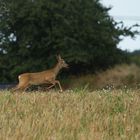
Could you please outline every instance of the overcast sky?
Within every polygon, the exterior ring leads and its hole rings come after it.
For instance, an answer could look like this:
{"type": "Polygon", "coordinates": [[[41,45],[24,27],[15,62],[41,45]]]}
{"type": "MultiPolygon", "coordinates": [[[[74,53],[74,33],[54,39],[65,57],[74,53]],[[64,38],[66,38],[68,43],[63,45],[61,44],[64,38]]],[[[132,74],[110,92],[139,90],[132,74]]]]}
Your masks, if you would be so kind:
{"type": "MultiPolygon", "coordinates": [[[[137,23],[138,24],[140,24],[140,0],[101,0],[101,3],[103,3],[103,5],[107,6],[111,6],[112,8],[109,13],[112,17],[113,16],[116,21],[120,21],[120,20],[124,22],[125,26],[130,26],[137,23]]],[[[118,47],[124,50],[126,50],[131,51],[140,49],[140,35],[138,36],[137,36],[135,40],[132,39],[128,37],[126,38],[121,42],[120,43],[118,47]]],[[[137,28],[140,32],[140,27],[138,28],[137,28]]]]}

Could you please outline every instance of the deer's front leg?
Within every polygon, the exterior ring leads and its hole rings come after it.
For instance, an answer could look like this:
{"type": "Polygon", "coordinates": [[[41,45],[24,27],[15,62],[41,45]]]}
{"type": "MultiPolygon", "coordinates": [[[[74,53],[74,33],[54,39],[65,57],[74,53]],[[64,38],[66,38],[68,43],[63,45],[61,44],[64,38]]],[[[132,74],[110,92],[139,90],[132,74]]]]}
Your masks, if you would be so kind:
{"type": "Polygon", "coordinates": [[[47,90],[55,86],[55,82],[54,82],[54,79],[49,80],[46,78],[46,82],[44,83],[49,84],[50,86],[47,87],[47,88],[45,88],[47,90]],[[51,84],[51,85],[50,84],[51,84]]]}
{"type": "Polygon", "coordinates": [[[63,91],[62,87],[59,81],[57,80],[55,80],[55,83],[57,83],[60,89],[60,92],[64,92],[63,91]]]}
{"type": "Polygon", "coordinates": [[[51,86],[50,84],[50,86],[46,88],[47,90],[55,86],[55,84],[53,82],[51,86]]]}

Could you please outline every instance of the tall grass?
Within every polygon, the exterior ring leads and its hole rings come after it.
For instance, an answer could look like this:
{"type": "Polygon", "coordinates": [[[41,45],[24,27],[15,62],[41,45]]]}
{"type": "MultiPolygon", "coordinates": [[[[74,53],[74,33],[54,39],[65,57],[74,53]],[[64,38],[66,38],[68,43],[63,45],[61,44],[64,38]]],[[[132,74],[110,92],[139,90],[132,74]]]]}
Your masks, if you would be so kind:
{"type": "Polygon", "coordinates": [[[120,88],[126,86],[126,87],[139,88],[140,86],[140,67],[134,64],[129,65],[125,64],[121,65],[118,65],[112,68],[108,69],[105,71],[99,72],[95,74],[83,75],[84,76],[74,77],[74,76],[69,78],[67,82],[65,80],[64,82],[64,86],[66,82],[67,88],[76,88],[85,87],[83,86],[88,85],[88,88],[92,90],[105,88],[109,86],[116,88],[120,88]]]}
{"type": "Polygon", "coordinates": [[[0,94],[0,140],[140,140],[140,122],[139,124],[140,117],[140,97],[139,90],[115,90],[111,91],[107,90],[101,90],[90,92],[86,90],[81,89],[73,91],[65,91],[64,93],[60,93],[53,91],[47,92],[37,92],[17,93],[13,94],[8,91],[1,91],[0,94]]]}

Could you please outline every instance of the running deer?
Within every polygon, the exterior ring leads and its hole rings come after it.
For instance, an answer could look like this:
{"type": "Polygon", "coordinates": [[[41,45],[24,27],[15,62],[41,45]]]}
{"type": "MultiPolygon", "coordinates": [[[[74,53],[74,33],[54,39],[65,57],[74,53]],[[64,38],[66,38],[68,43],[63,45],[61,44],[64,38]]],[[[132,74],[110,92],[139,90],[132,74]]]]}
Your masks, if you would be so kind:
{"type": "Polygon", "coordinates": [[[63,60],[59,54],[57,57],[58,62],[54,67],[54,68],[40,72],[32,73],[24,73],[18,76],[19,82],[17,86],[13,89],[13,91],[20,90],[21,90],[25,91],[29,86],[34,85],[39,85],[43,84],[47,83],[45,84],[50,84],[50,86],[46,89],[49,89],[53,87],[54,86],[56,85],[54,84],[58,84],[59,87],[61,92],[63,91],[60,83],[57,79],[56,81],[56,77],[61,69],[64,68],[68,68],[68,64],[64,61],[64,58],[63,60]]]}

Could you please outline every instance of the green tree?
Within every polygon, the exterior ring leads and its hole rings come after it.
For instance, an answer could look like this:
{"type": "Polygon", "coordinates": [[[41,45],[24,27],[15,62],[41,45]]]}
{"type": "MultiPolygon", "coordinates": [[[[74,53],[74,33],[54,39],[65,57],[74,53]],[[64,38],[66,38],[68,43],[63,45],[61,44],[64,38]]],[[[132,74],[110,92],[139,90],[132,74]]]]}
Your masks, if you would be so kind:
{"type": "Polygon", "coordinates": [[[16,75],[23,72],[30,71],[39,71],[47,68],[52,66],[55,62],[55,58],[56,54],[61,54],[64,59],[70,64],[70,73],[76,73],[90,71],[94,71],[100,69],[104,69],[117,63],[120,63],[126,59],[126,54],[117,48],[117,44],[121,41],[120,36],[127,36],[129,35],[133,37],[137,32],[135,31],[131,32],[131,27],[127,28],[123,26],[123,22],[120,27],[119,25],[120,23],[115,22],[112,17],[109,16],[108,11],[111,9],[105,7],[101,4],[99,0],[32,0],[1,0],[0,9],[0,38],[2,43],[0,45],[0,58],[1,62],[0,67],[2,74],[1,81],[13,81],[16,75]]]}

